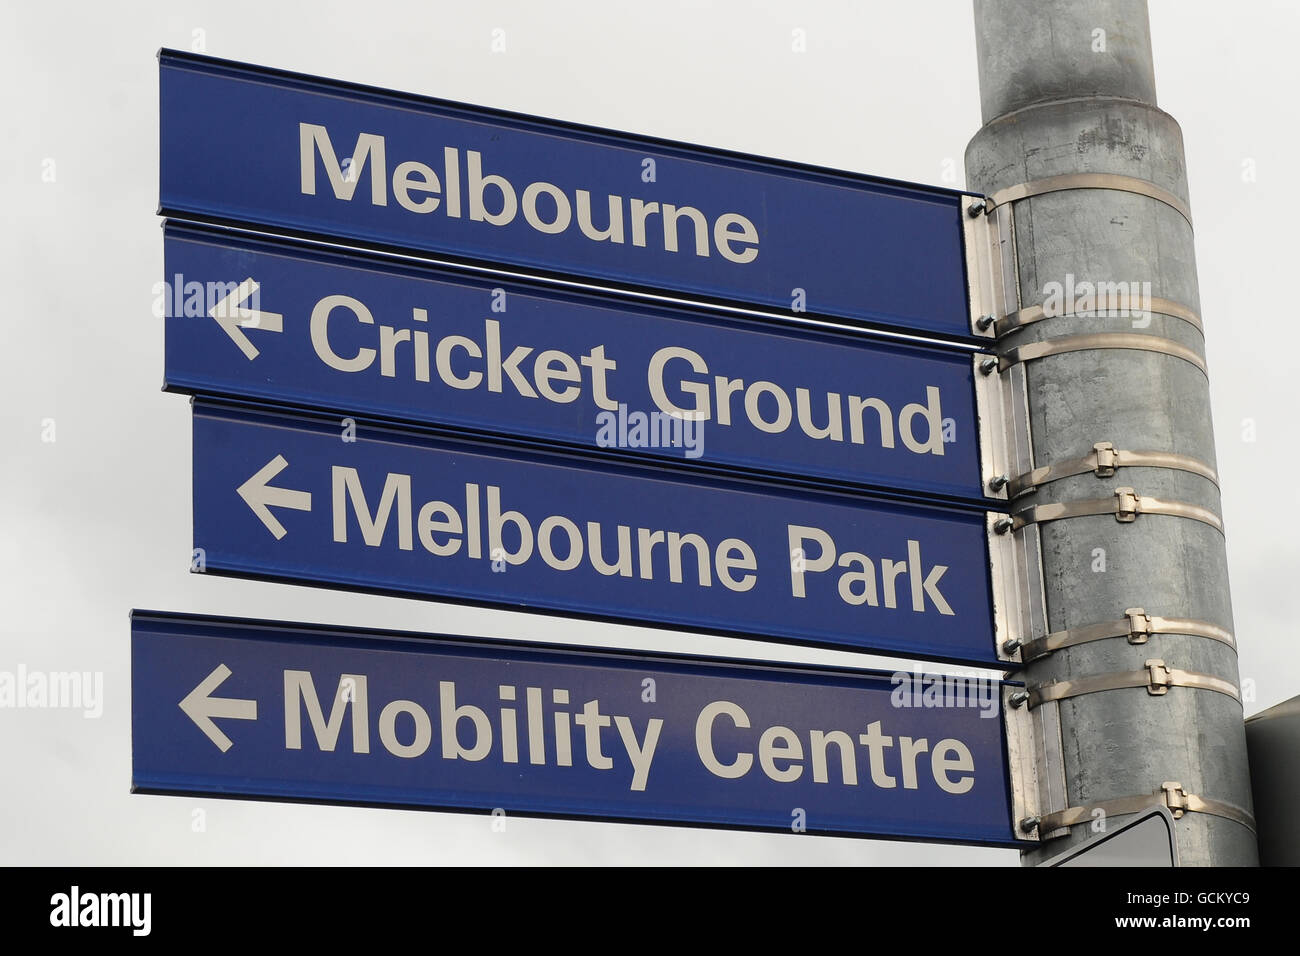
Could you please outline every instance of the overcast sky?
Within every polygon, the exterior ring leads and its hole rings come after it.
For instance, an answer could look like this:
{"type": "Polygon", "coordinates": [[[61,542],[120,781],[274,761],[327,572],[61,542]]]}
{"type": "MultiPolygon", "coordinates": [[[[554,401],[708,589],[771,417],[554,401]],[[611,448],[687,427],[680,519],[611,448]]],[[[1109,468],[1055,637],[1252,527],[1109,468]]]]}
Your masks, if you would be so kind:
{"type": "MultiPolygon", "coordinates": [[[[980,119],[970,0],[911,3],[855,2],[331,2],[170,1],[126,4],[6,4],[0,29],[0,110],[7,136],[0,163],[5,228],[0,237],[6,311],[0,323],[0,429],[5,457],[0,480],[0,669],[102,671],[106,704],[99,720],[71,710],[0,710],[0,862],[11,864],[321,863],[789,863],[1015,865],[1015,851],[831,838],[518,819],[494,833],[487,816],[131,795],[129,612],[131,607],[849,664],[863,657],[190,574],[190,411],[184,396],[161,394],[163,323],[151,316],[152,290],[164,271],[157,205],[157,49],[163,46],[504,109],[917,182],[963,187],[962,154],[980,119]],[[806,31],[806,53],[791,49],[795,29],[806,31]],[[494,30],[504,31],[505,50],[492,53],[494,30]]],[[[1151,15],[1159,105],[1180,120],[1185,136],[1240,660],[1248,715],[1299,693],[1294,595],[1300,562],[1295,407],[1300,325],[1277,287],[1295,273],[1294,169],[1300,149],[1293,99],[1300,87],[1300,7],[1290,3],[1152,0],[1151,15]]],[[[256,146],[231,133],[229,161],[256,146]]]]}

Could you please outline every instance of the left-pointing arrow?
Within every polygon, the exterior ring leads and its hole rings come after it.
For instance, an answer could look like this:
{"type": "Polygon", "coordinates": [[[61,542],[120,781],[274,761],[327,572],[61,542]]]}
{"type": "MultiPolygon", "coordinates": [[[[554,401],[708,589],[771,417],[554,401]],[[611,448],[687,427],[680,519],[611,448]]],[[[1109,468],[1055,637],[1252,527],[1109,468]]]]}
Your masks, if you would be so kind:
{"type": "Polygon", "coordinates": [[[244,301],[259,291],[259,284],[249,277],[209,310],[209,315],[215,320],[250,361],[260,354],[243,330],[250,327],[277,333],[282,331],[283,315],[244,307],[244,301]]]}
{"type": "Polygon", "coordinates": [[[268,482],[288,466],[287,460],[281,455],[277,455],[236,490],[277,540],[284,537],[287,531],[269,509],[271,505],[305,511],[311,511],[311,493],[303,491],[270,487],[268,482]]]}
{"type": "Polygon", "coordinates": [[[211,697],[212,693],[232,674],[225,664],[220,664],[178,704],[181,709],[223,753],[230,749],[233,742],[215,725],[213,717],[249,720],[257,720],[257,704],[255,700],[211,697]]]}

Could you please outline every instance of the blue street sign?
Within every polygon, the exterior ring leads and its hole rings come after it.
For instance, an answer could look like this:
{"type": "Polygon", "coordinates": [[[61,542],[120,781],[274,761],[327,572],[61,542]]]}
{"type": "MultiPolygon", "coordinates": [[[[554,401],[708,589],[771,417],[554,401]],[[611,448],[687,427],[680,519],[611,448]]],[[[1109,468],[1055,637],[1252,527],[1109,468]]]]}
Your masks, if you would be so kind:
{"type": "Polygon", "coordinates": [[[132,614],[132,789],[136,792],[196,794],[464,810],[496,815],[544,815],[841,835],[877,835],[1014,846],[998,682],[857,670],[786,666],[685,656],[643,655],[561,646],[139,612],[132,614]]]}
{"type": "Polygon", "coordinates": [[[749,470],[983,501],[972,354],[752,321],[467,273],[168,223],[166,234],[166,381],[169,389],[277,402],[416,423],[674,459],[705,467],[749,470]]]}
{"type": "Polygon", "coordinates": [[[959,661],[996,664],[986,513],[684,473],[674,466],[640,466],[432,437],[348,420],[300,416],[197,400],[193,409],[194,539],[204,570],[531,610],[959,661]]]}
{"type": "Polygon", "coordinates": [[[973,337],[962,235],[962,193],[584,127],[165,50],[160,53],[161,211],[165,215],[249,225],[579,277],[636,290],[668,290],[782,313],[802,312],[966,339],[973,337]]]}

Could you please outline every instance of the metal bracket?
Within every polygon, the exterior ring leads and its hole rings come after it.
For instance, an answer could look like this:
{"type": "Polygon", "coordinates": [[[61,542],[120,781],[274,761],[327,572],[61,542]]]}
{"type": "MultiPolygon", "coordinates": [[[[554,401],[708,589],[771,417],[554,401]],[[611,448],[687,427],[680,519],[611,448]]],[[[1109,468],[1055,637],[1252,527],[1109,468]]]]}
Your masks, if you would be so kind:
{"type": "MultiPolygon", "coordinates": [[[[1001,376],[992,377],[975,374],[973,378],[976,397],[976,412],[982,492],[988,497],[999,501],[998,507],[1004,507],[1008,496],[1008,475],[1012,470],[1012,437],[1008,432],[1007,422],[1003,415],[1004,403],[1003,391],[1005,387],[1001,376]]],[[[972,359],[976,373],[983,356],[976,354],[972,359]]]]}
{"type": "Polygon", "coordinates": [[[975,196],[964,196],[962,224],[968,292],[970,331],[977,337],[994,338],[996,334],[994,328],[996,320],[1009,311],[1005,303],[1002,277],[1003,271],[1000,215],[989,208],[985,200],[975,196]]]}
{"type": "Polygon", "coordinates": [[[1054,192],[1079,189],[1101,189],[1126,192],[1149,197],[1170,206],[1192,226],[1190,210],[1186,202],[1171,192],[1148,181],[1121,175],[1105,173],[1078,173],[1049,177],[1009,187],[994,193],[985,206],[986,211],[991,211],[1002,205],[1023,199],[1054,192]]]}
{"type": "MultiPolygon", "coordinates": [[[[1028,710],[1011,705],[1012,695],[1018,691],[1009,685],[1003,685],[1002,692],[1005,735],[1013,821],[1038,816],[1043,807],[1052,803],[1044,803],[1044,789],[1041,775],[1046,769],[1040,770],[1040,764],[1036,756],[1035,725],[1034,717],[1028,710]]],[[[1042,835],[1017,828],[1016,838],[1032,841],[1042,840],[1042,835]]]]}
{"type": "Polygon", "coordinates": [[[1077,806],[1038,817],[1020,819],[1020,829],[1027,832],[1036,829],[1044,840],[1065,834],[1070,827],[1091,821],[1098,809],[1108,816],[1137,813],[1153,807],[1167,807],[1175,819],[1181,819],[1187,812],[1204,813],[1234,821],[1256,833],[1256,823],[1253,815],[1236,805],[1187,793],[1181,782],[1167,781],[1152,793],[1100,801],[1087,806],[1077,806]]]}
{"type": "Polygon", "coordinates": [[[1139,514],[1158,514],[1193,519],[1209,525],[1223,534],[1222,519],[1215,513],[1201,506],[1183,502],[1173,502],[1137,494],[1132,487],[1115,488],[1113,497],[1034,505],[1017,511],[1009,517],[1000,519],[995,526],[995,531],[1000,534],[1017,530],[1030,524],[1039,524],[1056,520],[1088,516],[1113,515],[1119,523],[1133,523],[1139,514]]]}
{"type": "MultiPolygon", "coordinates": [[[[1014,820],[1040,813],[1044,807],[1065,805],[1067,792],[1064,752],[1058,703],[1049,703],[1033,710],[1009,708],[1008,699],[1024,690],[1004,687],[1003,708],[1014,820]]],[[[1015,667],[1019,662],[1018,647],[1024,636],[1043,635],[1047,629],[1046,597],[1043,586],[1041,546],[1038,528],[1032,525],[1016,536],[989,536],[995,599],[994,619],[999,658],[1015,667]]],[[[981,374],[984,356],[976,356],[976,393],[990,419],[990,454],[984,451],[985,424],[981,415],[981,469],[985,487],[1006,498],[1009,476],[1034,468],[1027,393],[1026,365],[1013,366],[1005,376],[981,374]]],[[[972,318],[975,332],[993,338],[996,319],[1022,307],[1015,225],[1012,207],[1000,209],[980,205],[988,228],[981,251],[988,258],[976,268],[992,273],[972,318]]],[[[1017,831],[1018,836],[1030,841],[1067,833],[1065,829],[1058,833],[1017,831]]],[[[993,529],[1005,516],[990,515],[989,526],[993,529]]],[[[969,258],[973,230],[966,231],[969,258]]],[[[970,204],[963,222],[968,222],[975,203],[970,204]]]]}
{"type": "Polygon", "coordinates": [[[1185,471],[1207,479],[1218,486],[1217,472],[1205,463],[1191,457],[1168,452],[1117,450],[1111,442],[1098,442],[1093,445],[1093,453],[1081,457],[1040,467],[1011,479],[1007,484],[1009,497],[1015,498],[1036,490],[1041,486],[1056,480],[1091,472],[1099,478],[1112,478],[1118,467],[1142,467],[1163,468],[1185,471]]]}
{"type": "Polygon", "coordinates": [[[1240,703],[1240,697],[1236,687],[1233,683],[1217,676],[1171,668],[1161,659],[1152,659],[1145,661],[1143,670],[1107,673],[1060,681],[1052,681],[1031,687],[1022,701],[1032,709],[1045,702],[1118,689],[1145,688],[1151,696],[1164,696],[1171,687],[1184,687],[1211,691],[1231,697],[1240,703]]]}
{"type": "Polygon", "coordinates": [[[1025,633],[1030,614],[1028,606],[1027,582],[1023,580],[1026,565],[1021,543],[1011,536],[999,536],[994,532],[998,521],[1005,517],[992,513],[986,513],[989,546],[990,580],[992,587],[995,650],[1000,661],[1012,667],[1018,667],[1022,660],[1017,652],[1019,642],[1012,639],[1011,635],[1025,633]]]}
{"type": "Polygon", "coordinates": [[[1130,645],[1146,644],[1152,635],[1159,634],[1185,635],[1217,641],[1237,650],[1232,632],[1207,622],[1188,619],[1151,616],[1141,607],[1125,609],[1125,618],[1050,633],[1040,638],[1024,643],[1020,648],[1022,660],[1027,664],[1063,649],[1094,641],[1124,637],[1130,645]]]}
{"type": "MultiPolygon", "coordinates": [[[[968,291],[970,329],[974,335],[992,338],[994,319],[1007,311],[1004,256],[1008,255],[1002,219],[1010,220],[1010,210],[1004,214],[981,215],[985,210],[984,199],[967,195],[963,200],[963,233],[968,291]]],[[[1002,417],[1003,403],[1001,378],[975,374],[974,378],[982,490],[987,497],[1007,500],[1006,482],[1013,471],[1009,460],[1007,421],[1002,417]]],[[[989,357],[978,354],[973,357],[977,374],[980,364],[989,357]]]]}

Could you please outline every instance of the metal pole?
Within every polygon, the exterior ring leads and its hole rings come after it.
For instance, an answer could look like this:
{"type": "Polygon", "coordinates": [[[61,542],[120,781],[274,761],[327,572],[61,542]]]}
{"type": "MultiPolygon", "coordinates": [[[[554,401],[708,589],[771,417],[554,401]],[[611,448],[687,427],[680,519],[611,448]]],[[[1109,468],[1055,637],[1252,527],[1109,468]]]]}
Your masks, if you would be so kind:
{"type": "Polygon", "coordinates": [[[998,323],[999,374],[1027,408],[1028,432],[1018,431],[1034,467],[1058,466],[1045,483],[1012,502],[1013,512],[1036,505],[1074,503],[1064,510],[1036,508],[1013,533],[1041,552],[1044,628],[1062,648],[1031,647],[1043,655],[1024,668],[1035,716],[1040,825],[1025,828],[1044,839],[1023,860],[1035,864],[1128,819],[1142,796],[1174,805],[1182,865],[1255,865],[1257,859],[1242,709],[1234,645],[1224,537],[1213,522],[1221,512],[1215,458],[1197,283],[1182,137],[1176,121],[1157,107],[1145,0],[974,0],[983,125],[966,149],[968,186],[995,199],[998,217],[1011,211],[1016,259],[1007,318],[998,323]],[[1101,315],[1089,309],[1108,305],[1122,314],[1101,315]],[[1066,464],[1089,456],[1090,471],[1066,464]]]}

